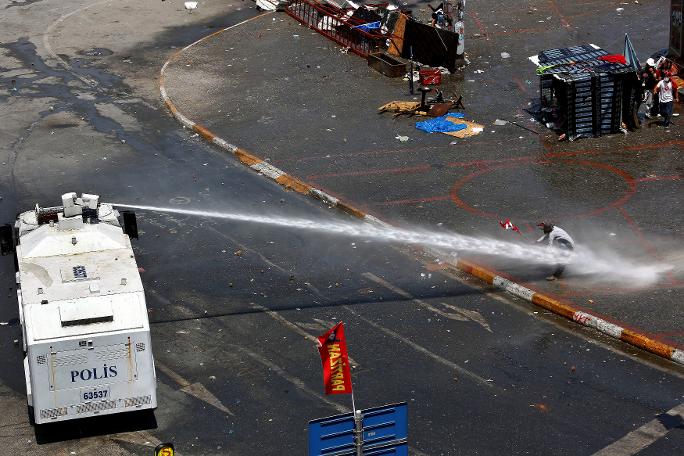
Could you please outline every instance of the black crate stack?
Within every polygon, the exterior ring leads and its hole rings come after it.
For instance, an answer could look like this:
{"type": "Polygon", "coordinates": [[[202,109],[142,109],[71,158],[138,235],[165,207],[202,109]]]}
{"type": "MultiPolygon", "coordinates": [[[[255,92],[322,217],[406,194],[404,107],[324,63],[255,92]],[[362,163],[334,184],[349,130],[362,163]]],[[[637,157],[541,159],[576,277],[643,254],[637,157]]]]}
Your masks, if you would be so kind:
{"type": "Polygon", "coordinates": [[[547,50],[538,54],[539,64],[544,70],[540,77],[540,95],[542,108],[557,107],[559,116],[564,119],[565,133],[572,139],[580,137],[597,136],[619,132],[621,128],[623,107],[623,93],[631,88],[625,86],[632,83],[634,72],[633,67],[620,63],[607,62],[599,58],[609,54],[604,50],[588,44],[569,48],[547,50]]]}

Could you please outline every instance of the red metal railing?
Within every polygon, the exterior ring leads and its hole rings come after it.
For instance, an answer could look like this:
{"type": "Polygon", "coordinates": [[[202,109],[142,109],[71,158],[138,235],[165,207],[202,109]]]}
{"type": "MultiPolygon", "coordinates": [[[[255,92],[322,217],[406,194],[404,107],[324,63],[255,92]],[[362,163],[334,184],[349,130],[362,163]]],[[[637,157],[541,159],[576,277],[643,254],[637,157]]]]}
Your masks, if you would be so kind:
{"type": "Polygon", "coordinates": [[[356,18],[352,18],[353,9],[341,9],[331,5],[308,0],[292,0],[286,8],[287,14],[300,22],[360,56],[366,59],[369,53],[382,49],[387,37],[378,31],[367,32],[359,28],[364,22],[356,18]]]}

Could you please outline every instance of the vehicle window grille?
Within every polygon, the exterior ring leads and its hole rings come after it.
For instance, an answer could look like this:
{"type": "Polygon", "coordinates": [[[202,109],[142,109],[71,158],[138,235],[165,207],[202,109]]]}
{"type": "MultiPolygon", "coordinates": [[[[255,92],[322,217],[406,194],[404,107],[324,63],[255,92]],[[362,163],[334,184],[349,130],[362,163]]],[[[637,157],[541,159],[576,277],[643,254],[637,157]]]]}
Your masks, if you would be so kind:
{"type": "Polygon", "coordinates": [[[139,407],[143,405],[146,405],[151,403],[151,397],[152,396],[149,395],[145,396],[130,398],[126,398],[124,402],[124,406],[125,408],[130,407],[139,407]]]}
{"type": "Polygon", "coordinates": [[[77,405],[77,414],[106,410],[116,408],[116,401],[100,401],[96,402],[93,402],[77,405]]]}
{"type": "Polygon", "coordinates": [[[79,364],[84,364],[88,362],[88,357],[86,353],[75,353],[67,354],[59,353],[55,358],[55,366],[59,367],[60,366],[79,364]]]}
{"type": "Polygon", "coordinates": [[[36,358],[37,363],[40,364],[45,364],[46,362],[46,356],[44,355],[38,355],[36,358]]]}
{"type": "Polygon", "coordinates": [[[44,409],[40,410],[40,415],[41,419],[54,419],[58,417],[63,416],[67,414],[67,408],[65,407],[60,407],[62,408],[44,409]]]}
{"type": "Polygon", "coordinates": [[[126,346],[122,344],[123,345],[115,346],[104,347],[96,351],[95,355],[98,360],[106,361],[109,360],[115,360],[125,358],[128,356],[128,350],[126,346]]]}
{"type": "Polygon", "coordinates": [[[140,352],[145,351],[145,343],[136,343],[136,351],[140,352]]]}

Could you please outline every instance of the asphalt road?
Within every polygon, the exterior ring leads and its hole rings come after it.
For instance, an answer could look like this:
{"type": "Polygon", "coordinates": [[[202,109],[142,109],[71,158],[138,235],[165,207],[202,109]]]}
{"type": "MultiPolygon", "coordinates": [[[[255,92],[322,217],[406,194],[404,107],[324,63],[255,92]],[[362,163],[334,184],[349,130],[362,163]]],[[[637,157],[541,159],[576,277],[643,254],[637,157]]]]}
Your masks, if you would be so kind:
{"type": "Polygon", "coordinates": [[[464,140],[416,130],[416,119],[376,113],[378,107],[392,100],[408,100],[406,82],[381,76],[354,54],[341,54],[339,46],[280,13],[265,16],[207,39],[178,55],[166,69],[165,87],[171,100],[184,115],[286,172],[381,219],[394,224],[439,227],[461,233],[490,236],[529,244],[541,235],[535,224],[546,220],[568,230],[579,245],[597,252],[612,266],[596,274],[593,263],[580,262],[567,268],[564,280],[548,284],[549,267],[531,267],[518,260],[478,257],[477,261],[530,288],[558,296],[622,326],[632,327],[668,344],[684,348],[682,297],[684,266],[682,258],[682,145],[680,124],[666,130],[650,120],[637,132],[564,142],[532,118],[531,110],[538,101],[538,78],[528,57],[544,49],[593,42],[612,52],[621,52],[627,31],[642,59],[667,44],[667,1],[631,4],[618,13],[612,2],[591,1],[580,4],[537,1],[519,3],[520,9],[499,8],[496,2],[479,2],[469,7],[467,51],[472,63],[442,86],[446,93],[463,94],[466,118],[486,126],[482,134],[464,140]],[[656,264],[674,265],[674,269],[648,284],[622,279],[616,271],[656,264]],[[522,235],[502,231],[498,222],[509,218],[522,229],[522,235]],[[518,123],[500,126],[493,123],[499,118],[518,123]],[[400,143],[397,136],[407,136],[410,140],[400,143]]]}
{"type": "MultiPolygon", "coordinates": [[[[619,440],[632,449],[615,454],[634,454],[645,445],[653,444],[639,454],[675,454],[684,442],[680,418],[663,414],[683,403],[683,370],[538,311],[521,301],[483,289],[477,281],[445,270],[437,263],[405,248],[303,232],[168,214],[138,212],[141,238],[134,244],[147,294],[158,379],[159,407],[154,416],[111,417],[33,430],[25,414],[23,375],[11,259],[2,258],[0,279],[8,294],[0,314],[0,374],[0,442],[3,454],[149,454],[158,441],[173,441],[180,454],[304,454],[308,420],[350,410],[348,397],[323,397],[318,356],[312,339],[337,321],[346,322],[357,403],[362,408],[400,401],[408,401],[412,454],[444,455],[471,454],[592,454],[619,440]],[[661,430],[635,439],[624,437],[645,425],[661,430]]],[[[189,15],[178,1],[149,4],[42,0],[0,5],[5,25],[0,31],[0,164],[0,215],[7,221],[36,203],[55,204],[65,191],[93,192],[112,202],[296,216],[317,220],[342,220],[345,216],[269,182],[177,126],[159,103],[155,77],[170,52],[212,31],[250,16],[246,2],[208,2],[189,15]]]]}

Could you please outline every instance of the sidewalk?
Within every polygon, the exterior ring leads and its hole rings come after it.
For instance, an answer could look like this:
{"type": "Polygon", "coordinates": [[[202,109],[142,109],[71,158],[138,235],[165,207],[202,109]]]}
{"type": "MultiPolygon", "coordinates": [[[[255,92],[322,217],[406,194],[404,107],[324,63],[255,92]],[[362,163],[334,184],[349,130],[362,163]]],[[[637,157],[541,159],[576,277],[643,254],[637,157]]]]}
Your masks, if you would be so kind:
{"type": "MultiPolygon", "coordinates": [[[[342,54],[337,46],[282,13],[270,14],[211,37],[179,54],[165,70],[164,87],[169,97],[183,115],[295,177],[391,224],[448,230],[512,240],[518,234],[502,231],[497,222],[509,217],[522,228],[524,243],[537,237],[535,222],[552,221],[566,228],[579,243],[617,251],[639,263],[680,261],[683,217],[680,205],[683,169],[681,129],[644,128],[638,133],[561,143],[523,110],[535,96],[537,79],[527,57],[541,49],[593,42],[615,52],[621,51],[622,23],[609,36],[594,23],[611,19],[616,10],[596,3],[597,17],[572,16],[572,10],[554,19],[595,33],[572,32],[570,25],[502,35],[499,17],[471,11],[470,31],[478,27],[485,32],[467,42],[472,65],[466,69],[462,81],[454,77],[453,89],[464,95],[466,118],[487,126],[480,136],[460,140],[437,134],[428,135],[414,128],[416,120],[376,114],[377,107],[391,100],[406,99],[406,83],[376,74],[359,57],[342,54]],[[512,120],[541,133],[535,134],[514,125],[492,126],[496,118],[512,120]],[[502,60],[498,52],[509,51],[511,58],[502,60]],[[411,139],[403,144],[395,136],[405,135],[411,139]]],[[[640,289],[583,273],[581,265],[569,269],[566,279],[551,284],[543,280],[548,271],[490,257],[477,257],[475,262],[530,288],[570,301],[576,307],[679,348],[684,347],[681,269],[665,275],[659,283],[640,289]]],[[[621,18],[625,27],[644,19],[653,28],[666,27],[654,13],[650,19],[629,8],[621,18]]],[[[539,24],[537,14],[522,13],[516,26],[525,31],[539,24]]],[[[631,37],[640,53],[644,37],[637,34],[631,37]]]]}

